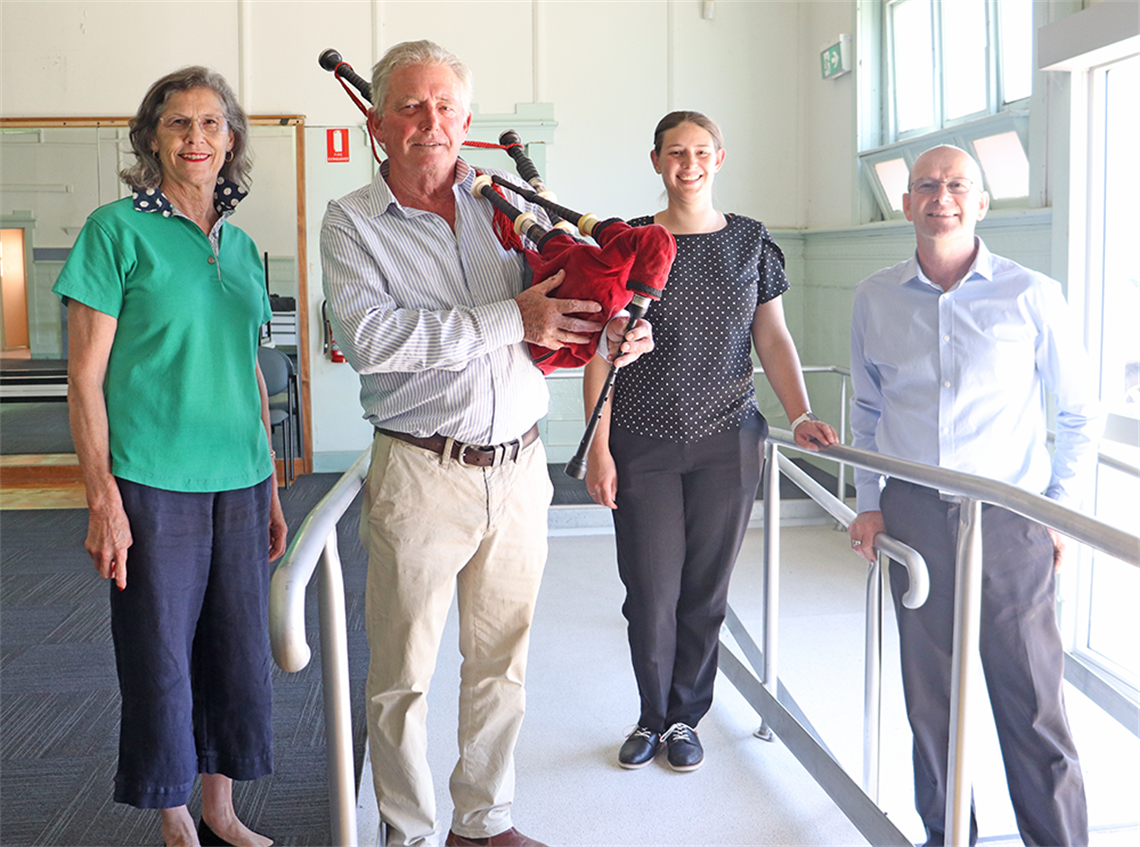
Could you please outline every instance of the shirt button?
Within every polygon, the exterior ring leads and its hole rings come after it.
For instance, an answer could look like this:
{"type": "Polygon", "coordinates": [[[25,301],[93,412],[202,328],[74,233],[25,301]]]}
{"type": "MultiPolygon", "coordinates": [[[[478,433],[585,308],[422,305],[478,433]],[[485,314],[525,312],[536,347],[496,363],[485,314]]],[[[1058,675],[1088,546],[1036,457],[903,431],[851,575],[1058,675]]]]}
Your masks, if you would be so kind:
{"type": "Polygon", "coordinates": [[[948,335],[943,336],[943,342],[947,342],[950,340],[950,336],[948,335]]]}
{"type": "Polygon", "coordinates": [[[947,381],[943,384],[945,388],[949,388],[951,387],[951,383],[948,381],[947,381]]]}
{"type": "Polygon", "coordinates": [[[211,256],[207,260],[209,264],[215,264],[216,261],[215,257],[211,256]]]}

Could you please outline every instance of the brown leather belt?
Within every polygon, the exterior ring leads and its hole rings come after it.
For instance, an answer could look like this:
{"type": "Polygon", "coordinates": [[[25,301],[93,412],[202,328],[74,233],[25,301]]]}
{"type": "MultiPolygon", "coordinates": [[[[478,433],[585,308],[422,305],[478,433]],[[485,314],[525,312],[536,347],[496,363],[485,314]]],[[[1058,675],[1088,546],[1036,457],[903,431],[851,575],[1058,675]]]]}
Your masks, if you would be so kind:
{"type": "Polygon", "coordinates": [[[523,449],[535,441],[538,436],[538,428],[536,423],[521,438],[499,444],[486,446],[463,443],[438,434],[427,437],[420,437],[376,427],[377,431],[387,436],[430,451],[442,456],[450,443],[450,458],[468,466],[481,467],[496,467],[507,461],[515,461],[523,449]]]}

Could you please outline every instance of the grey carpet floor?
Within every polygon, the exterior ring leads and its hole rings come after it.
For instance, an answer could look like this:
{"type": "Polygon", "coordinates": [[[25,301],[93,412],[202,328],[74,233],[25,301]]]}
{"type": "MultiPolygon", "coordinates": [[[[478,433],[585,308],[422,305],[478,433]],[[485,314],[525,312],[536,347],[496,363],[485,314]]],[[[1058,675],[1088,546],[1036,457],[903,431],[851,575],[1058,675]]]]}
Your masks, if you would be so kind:
{"type": "Polygon", "coordinates": [[[0,454],[6,455],[21,454],[74,453],[75,449],[69,427],[67,402],[11,402],[0,403],[0,454]]]}
{"type": "MultiPolygon", "coordinates": [[[[83,547],[87,518],[85,510],[0,511],[0,845],[159,845],[161,840],[158,814],[113,803],[111,797],[117,756],[119,699],[109,621],[108,583],[96,577],[83,547]]],[[[240,814],[253,828],[271,835],[281,847],[329,844],[329,831],[321,674],[316,619],[316,588],[312,588],[307,601],[307,632],[314,659],[297,675],[274,670],[275,774],[259,781],[235,785],[235,799],[240,814]]],[[[339,526],[339,545],[345,576],[356,772],[359,778],[364,749],[363,688],[368,656],[362,616],[366,558],[356,533],[358,504],[352,505],[339,526]]],[[[281,498],[292,531],[338,477],[335,473],[302,476],[281,498]]],[[[589,503],[583,483],[564,476],[561,465],[550,465],[557,504],[589,503]]],[[[201,802],[196,788],[189,805],[196,814],[201,802]]]]}
{"type": "MultiPolygon", "coordinates": [[[[161,845],[158,814],[113,803],[112,784],[117,759],[119,700],[109,623],[108,584],[96,576],[82,545],[86,530],[85,510],[7,511],[0,514],[0,842],[4,845],[161,845]]],[[[274,670],[275,774],[255,782],[235,784],[238,811],[251,826],[272,836],[281,846],[329,844],[329,830],[322,696],[314,588],[310,593],[306,625],[315,654],[308,668],[294,675],[274,670]]],[[[353,717],[358,775],[363,752],[363,677],[368,661],[363,629],[364,553],[356,536],[356,505],[342,523],[339,540],[346,581],[353,717]]],[[[292,530],[336,479],[336,474],[301,477],[281,498],[292,530]]],[[[189,807],[196,813],[201,803],[196,788],[189,807]]]]}

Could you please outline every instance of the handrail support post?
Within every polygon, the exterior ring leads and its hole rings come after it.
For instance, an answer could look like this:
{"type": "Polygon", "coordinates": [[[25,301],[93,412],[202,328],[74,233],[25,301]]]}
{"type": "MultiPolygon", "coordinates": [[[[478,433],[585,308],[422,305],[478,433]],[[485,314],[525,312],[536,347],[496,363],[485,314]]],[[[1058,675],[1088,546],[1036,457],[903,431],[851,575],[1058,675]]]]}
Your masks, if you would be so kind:
{"type": "Polygon", "coordinates": [[[881,563],[882,555],[868,566],[866,593],[865,626],[863,786],[867,795],[878,804],[880,752],[882,631],[883,593],[881,563]]]}
{"type": "Polygon", "coordinates": [[[982,501],[965,497],[960,499],[959,532],[957,545],[950,714],[950,738],[948,755],[945,844],[968,846],[970,833],[971,793],[968,737],[971,712],[971,701],[975,674],[975,660],[979,644],[982,573],[982,501]]]}
{"type": "Polygon", "coordinates": [[[763,566],[763,590],[764,624],[762,643],[764,665],[762,682],[778,700],[778,678],[777,655],[780,538],[779,447],[769,439],[765,447],[765,458],[763,480],[763,505],[764,527],[763,566]]]}
{"type": "Polygon", "coordinates": [[[327,752],[327,766],[332,844],[342,847],[356,847],[358,840],[356,817],[356,798],[350,700],[345,591],[337,544],[337,532],[334,526],[326,541],[319,563],[319,620],[327,752]]]}
{"type": "MultiPolygon", "coordinates": [[[[847,377],[840,373],[840,399],[838,435],[840,443],[845,443],[847,400],[847,377]]],[[[836,495],[840,502],[846,503],[846,463],[839,461],[837,467],[837,491],[836,495]]]]}

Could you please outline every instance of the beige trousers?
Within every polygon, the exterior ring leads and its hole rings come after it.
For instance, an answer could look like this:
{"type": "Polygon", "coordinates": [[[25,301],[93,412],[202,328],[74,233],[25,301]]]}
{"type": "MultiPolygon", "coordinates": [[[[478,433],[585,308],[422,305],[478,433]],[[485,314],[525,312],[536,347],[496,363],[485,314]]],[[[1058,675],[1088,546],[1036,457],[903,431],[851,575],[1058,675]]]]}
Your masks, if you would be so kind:
{"type": "Polygon", "coordinates": [[[462,662],[458,729],[459,759],[449,781],[454,810],[451,829],[468,838],[484,838],[510,829],[514,781],[514,748],[525,710],[524,680],[530,627],[547,551],[547,510],[553,494],[542,443],[537,439],[513,461],[496,468],[475,468],[448,461],[428,451],[377,433],[364,500],[359,534],[369,553],[366,612],[370,659],[366,688],[368,731],[375,788],[382,820],[388,825],[388,845],[427,845],[439,842],[433,783],[427,760],[427,697],[453,592],[457,589],[462,662]]]}

